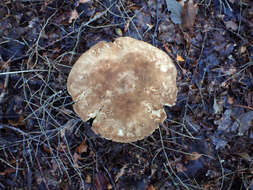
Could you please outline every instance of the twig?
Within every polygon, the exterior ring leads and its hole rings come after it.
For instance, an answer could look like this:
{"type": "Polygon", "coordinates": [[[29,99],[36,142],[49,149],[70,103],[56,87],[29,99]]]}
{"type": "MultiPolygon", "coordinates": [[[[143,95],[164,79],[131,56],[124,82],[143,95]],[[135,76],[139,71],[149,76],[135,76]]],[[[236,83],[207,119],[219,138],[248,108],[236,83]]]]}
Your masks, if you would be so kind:
{"type": "Polygon", "coordinates": [[[159,14],[158,16],[159,12],[159,2],[160,4],[159,0],[156,0],[156,19],[155,28],[152,38],[152,45],[155,46],[155,37],[158,29],[159,21],[159,14]]]}
{"type": "MultiPolygon", "coordinates": [[[[76,38],[77,39],[74,47],[72,51],[73,52],[75,52],[77,47],[79,43],[80,37],[85,27],[89,25],[91,23],[98,19],[107,13],[109,9],[115,5],[117,1],[115,1],[109,8],[105,8],[107,9],[101,13],[98,14],[87,22],[81,24],[81,25],[78,30],[78,32],[76,38]]],[[[70,62],[72,62],[73,58],[73,53],[70,58],[70,62]]]]}
{"type": "Polygon", "coordinates": [[[139,39],[141,39],[142,41],[143,38],[141,34],[139,33],[138,29],[133,21],[133,18],[130,17],[126,11],[124,6],[121,0],[119,0],[119,1],[124,12],[127,16],[132,24],[137,33],[139,37],[139,39]]]}
{"type": "Polygon", "coordinates": [[[239,107],[247,109],[253,110],[253,107],[243,105],[235,104],[231,106],[239,107]]]}
{"type": "Polygon", "coordinates": [[[7,128],[15,131],[23,135],[24,136],[30,137],[28,136],[31,136],[27,133],[26,133],[23,131],[21,129],[10,126],[9,125],[1,124],[0,127],[0,129],[7,128]]]}
{"type": "Polygon", "coordinates": [[[35,158],[37,162],[40,172],[41,173],[42,179],[45,185],[47,190],[50,190],[46,179],[45,180],[45,176],[39,161],[38,158],[38,156],[35,156],[35,158]]]}
{"type": "Polygon", "coordinates": [[[117,190],[116,186],[112,177],[107,168],[103,165],[103,167],[109,177],[112,184],[114,190],[117,190]]]}
{"type": "MultiPolygon", "coordinates": [[[[186,189],[189,190],[188,186],[186,186],[183,182],[176,174],[172,168],[166,152],[165,149],[162,136],[160,127],[159,126],[160,139],[162,147],[163,152],[166,159],[168,166],[169,164],[170,169],[174,175],[186,189]]],[[[167,169],[167,167],[165,163],[163,163],[164,167],[167,169]]],[[[168,170],[165,170],[169,173],[167,174],[171,174],[168,172],[168,170]]]]}
{"type": "Polygon", "coordinates": [[[0,76],[3,75],[18,74],[26,73],[33,72],[48,72],[48,70],[19,70],[21,71],[16,71],[6,72],[0,73],[0,76]]]}

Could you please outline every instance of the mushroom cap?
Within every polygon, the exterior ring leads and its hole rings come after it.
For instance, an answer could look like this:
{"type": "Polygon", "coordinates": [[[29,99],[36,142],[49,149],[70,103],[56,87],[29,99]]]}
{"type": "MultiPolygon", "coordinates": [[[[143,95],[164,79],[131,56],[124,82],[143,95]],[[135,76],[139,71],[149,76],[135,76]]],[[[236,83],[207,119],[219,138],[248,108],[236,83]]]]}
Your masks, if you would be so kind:
{"type": "Polygon", "coordinates": [[[159,124],[167,117],[163,109],[163,105],[171,106],[175,104],[177,93],[176,79],[177,73],[176,67],[171,59],[166,53],[155,47],[145,42],[128,37],[121,37],[112,42],[106,42],[102,41],[93,46],[80,57],[74,65],[68,77],[67,88],[75,103],[73,106],[75,112],[85,121],[91,118],[95,118],[92,125],[92,130],[97,134],[107,139],[119,142],[133,142],[144,138],[152,134],[159,124]]]}

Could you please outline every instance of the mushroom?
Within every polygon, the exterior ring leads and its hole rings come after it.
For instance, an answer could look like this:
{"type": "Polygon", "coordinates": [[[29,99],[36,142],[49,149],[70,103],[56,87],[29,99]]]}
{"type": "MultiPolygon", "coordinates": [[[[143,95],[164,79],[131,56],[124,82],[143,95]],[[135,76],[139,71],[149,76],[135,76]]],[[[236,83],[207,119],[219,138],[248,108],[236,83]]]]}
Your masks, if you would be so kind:
{"type": "Polygon", "coordinates": [[[163,51],[145,42],[128,37],[119,37],[113,42],[108,42],[102,41],[93,46],[83,54],[81,56],[74,65],[68,77],[67,88],[75,103],[73,106],[75,112],[85,121],[94,118],[92,126],[92,130],[97,134],[107,139],[118,142],[133,142],[144,138],[152,134],[159,125],[166,117],[163,107],[163,105],[172,106],[175,104],[177,93],[176,79],[177,73],[176,67],[170,57],[163,51]]]}

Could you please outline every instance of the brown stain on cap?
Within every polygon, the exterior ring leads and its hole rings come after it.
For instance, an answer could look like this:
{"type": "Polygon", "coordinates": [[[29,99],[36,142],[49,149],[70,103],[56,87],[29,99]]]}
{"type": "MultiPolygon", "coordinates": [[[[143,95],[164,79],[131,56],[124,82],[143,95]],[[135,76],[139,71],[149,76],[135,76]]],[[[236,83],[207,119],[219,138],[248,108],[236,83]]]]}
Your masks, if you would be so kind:
{"type": "Polygon", "coordinates": [[[166,115],[163,109],[163,105],[167,105],[171,106],[175,104],[177,94],[176,79],[177,71],[171,59],[166,53],[151,45],[142,41],[127,37],[121,37],[112,42],[100,42],[92,47],[81,56],[74,65],[69,75],[67,83],[67,88],[72,97],[75,102],[74,107],[75,112],[85,121],[91,118],[95,118],[92,128],[95,133],[100,135],[105,138],[118,142],[132,142],[143,139],[151,134],[166,117],[166,115]]]}

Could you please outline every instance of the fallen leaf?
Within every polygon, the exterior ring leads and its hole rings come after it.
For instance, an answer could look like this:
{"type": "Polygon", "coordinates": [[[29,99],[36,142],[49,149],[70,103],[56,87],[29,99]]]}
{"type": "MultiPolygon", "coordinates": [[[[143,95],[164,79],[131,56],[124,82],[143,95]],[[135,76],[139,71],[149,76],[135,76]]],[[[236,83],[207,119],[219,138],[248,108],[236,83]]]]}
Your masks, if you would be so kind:
{"type": "Polygon", "coordinates": [[[179,62],[184,62],[184,59],[179,55],[178,54],[176,60],[179,62]]]}
{"type": "MultiPolygon", "coordinates": [[[[228,132],[230,131],[231,123],[232,122],[231,119],[231,115],[232,111],[231,109],[227,109],[219,120],[215,120],[214,123],[214,124],[218,124],[218,126],[217,130],[219,131],[228,132]]],[[[217,104],[221,105],[224,103],[219,103],[217,104]]]]}
{"type": "Polygon", "coordinates": [[[186,155],[186,159],[189,160],[196,160],[198,159],[203,155],[198,153],[198,152],[192,152],[190,155],[186,155]]]}
{"type": "Polygon", "coordinates": [[[79,154],[81,154],[88,151],[87,150],[86,140],[83,140],[81,144],[76,148],[76,152],[79,154]]]}
{"type": "Polygon", "coordinates": [[[90,184],[91,182],[91,176],[89,175],[87,175],[85,179],[85,183],[86,183],[90,184]]]}
{"type": "Polygon", "coordinates": [[[210,138],[212,142],[215,146],[215,148],[216,150],[225,148],[225,146],[226,146],[228,142],[225,140],[218,137],[212,136],[210,138]]]}
{"type": "Polygon", "coordinates": [[[181,4],[179,3],[175,0],[166,0],[166,3],[168,11],[172,12],[170,13],[170,17],[173,23],[176,24],[181,24],[182,22],[181,18],[182,8],[181,4]]]}
{"type": "Polygon", "coordinates": [[[239,136],[243,136],[253,125],[253,111],[249,111],[249,112],[244,113],[241,115],[240,116],[234,123],[238,123],[239,125],[239,129],[238,134],[239,136]]]}
{"type": "Polygon", "coordinates": [[[185,29],[190,29],[188,30],[192,31],[195,21],[197,12],[198,10],[198,5],[196,4],[194,4],[193,0],[189,0],[188,3],[185,4],[182,12],[182,27],[185,29]]]}
{"type": "Polygon", "coordinates": [[[224,22],[227,29],[232,29],[230,30],[236,31],[238,28],[237,22],[236,24],[235,22],[230,20],[231,21],[224,22]]]}
{"type": "Polygon", "coordinates": [[[43,144],[42,146],[42,150],[47,153],[49,154],[53,153],[51,151],[47,146],[43,144]]]}
{"type": "Polygon", "coordinates": [[[18,120],[17,121],[13,120],[8,120],[8,122],[13,126],[17,126],[15,127],[20,126],[21,126],[25,124],[23,116],[19,116],[18,120]]]}

